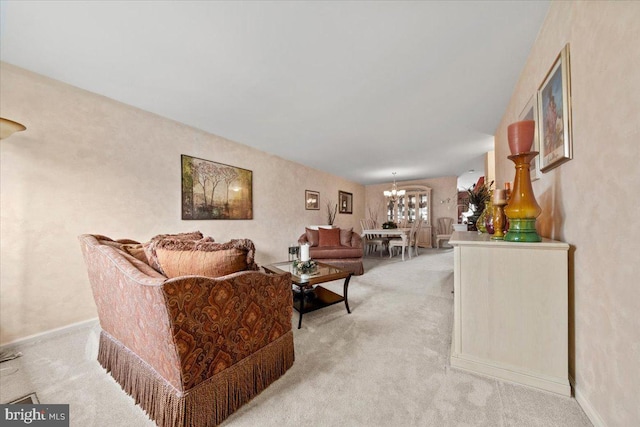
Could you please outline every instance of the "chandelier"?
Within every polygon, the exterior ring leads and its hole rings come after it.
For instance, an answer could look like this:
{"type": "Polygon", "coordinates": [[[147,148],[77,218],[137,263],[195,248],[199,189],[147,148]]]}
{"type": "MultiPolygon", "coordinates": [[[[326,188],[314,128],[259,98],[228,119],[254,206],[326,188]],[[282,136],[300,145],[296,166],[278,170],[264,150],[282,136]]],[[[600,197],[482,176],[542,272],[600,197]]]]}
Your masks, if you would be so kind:
{"type": "Polygon", "coordinates": [[[397,202],[398,198],[405,195],[405,190],[399,190],[397,189],[396,180],[395,178],[396,172],[391,173],[393,174],[394,178],[392,187],[390,191],[385,191],[383,192],[385,197],[389,198],[392,202],[397,202]]]}

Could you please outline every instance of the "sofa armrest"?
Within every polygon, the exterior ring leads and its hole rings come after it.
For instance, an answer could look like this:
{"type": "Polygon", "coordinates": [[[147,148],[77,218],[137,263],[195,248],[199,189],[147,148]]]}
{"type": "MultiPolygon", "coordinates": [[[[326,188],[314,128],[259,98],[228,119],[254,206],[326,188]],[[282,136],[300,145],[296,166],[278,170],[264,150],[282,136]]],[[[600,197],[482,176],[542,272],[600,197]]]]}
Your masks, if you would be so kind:
{"type": "Polygon", "coordinates": [[[100,244],[95,235],[80,235],[79,239],[87,267],[88,275],[103,332],[107,334],[136,354],[175,387],[180,387],[180,373],[177,354],[170,331],[170,326],[162,286],[167,279],[147,266],[149,274],[142,272],[143,263],[113,247],[100,244]]]}
{"type": "Polygon", "coordinates": [[[233,365],[284,335],[291,330],[292,306],[291,277],[289,273],[275,275],[252,271],[245,271],[218,278],[211,278],[200,276],[190,276],[171,279],[165,282],[163,287],[171,324],[173,338],[175,342],[181,367],[183,390],[187,390],[233,365]]]}
{"type": "Polygon", "coordinates": [[[299,246],[300,245],[308,243],[308,240],[307,235],[308,234],[304,233],[299,237],[298,242],[299,246]]]}

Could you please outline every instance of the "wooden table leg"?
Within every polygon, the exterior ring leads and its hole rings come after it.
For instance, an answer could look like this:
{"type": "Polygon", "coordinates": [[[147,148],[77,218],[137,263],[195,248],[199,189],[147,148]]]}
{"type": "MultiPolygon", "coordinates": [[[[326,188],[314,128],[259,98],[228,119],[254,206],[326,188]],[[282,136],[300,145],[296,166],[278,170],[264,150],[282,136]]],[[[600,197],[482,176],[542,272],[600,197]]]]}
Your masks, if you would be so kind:
{"type": "Polygon", "coordinates": [[[351,273],[350,275],[346,277],[344,282],[343,289],[344,300],[346,308],[349,314],[351,313],[350,310],[348,302],[348,285],[351,277],[351,273]]]}
{"type": "Polygon", "coordinates": [[[303,314],[304,313],[305,297],[305,292],[303,288],[300,288],[300,305],[299,316],[298,329],[302,328],[301,327],[303,314]]]}

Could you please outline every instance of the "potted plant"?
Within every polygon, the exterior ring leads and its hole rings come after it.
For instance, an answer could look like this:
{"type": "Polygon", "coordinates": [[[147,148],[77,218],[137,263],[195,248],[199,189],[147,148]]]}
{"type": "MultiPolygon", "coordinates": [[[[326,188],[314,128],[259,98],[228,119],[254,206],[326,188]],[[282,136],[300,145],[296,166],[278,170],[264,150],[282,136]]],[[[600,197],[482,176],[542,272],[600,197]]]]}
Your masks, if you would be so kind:
{"type": "Polygon", "coordinates": [[[479,180],[479,182],[475,184],[467,190],[469,197],[469,206],[473,213],[472,215],[468,217],[468,231],[477,231],[476,224],[479,217],[485,208],[485,204],[490,198],[490,188],[493,184],[494,180],[488,185],[484,184],[484,180],[479,180]]]}
{"type": "Polygon", "coordinates": [[[338,205],[336,203],[334,206],[332,201],[328,201],[327,203],[327,207],[328,225],[333,225],[336,216],[337,210],[338,205]]]}

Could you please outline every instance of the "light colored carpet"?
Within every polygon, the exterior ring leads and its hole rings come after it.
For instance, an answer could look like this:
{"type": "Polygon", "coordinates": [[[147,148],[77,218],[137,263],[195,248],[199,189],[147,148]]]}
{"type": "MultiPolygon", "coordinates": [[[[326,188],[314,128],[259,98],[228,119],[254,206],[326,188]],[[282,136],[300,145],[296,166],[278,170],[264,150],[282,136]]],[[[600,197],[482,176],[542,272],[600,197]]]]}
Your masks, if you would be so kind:
{"type": "MultiPolygon", "coordinates": [[[[592,426],[574,399],[450,369],[448,359],[450,351],[453,308],[453,251],[424,249],[419,256],[405,262],[372,256],[365,259],[365,275],[352,278],[349,289],[350,315],[341,304],[304,315],[302,330],[294,329],[296,358],[294,365],[285,375],[229,418],[224,426],[431,426],[592,426]]],[[[41,403],[70,403],[71,426],[141,426],[154,425],[96,362],[99,327],[94,323],[74,332],[18,348],[25,356],[2,364],[2,369],[18,369],[18,372],[1,376],[0,401],[5,403],[35,390],[41,403]]],[[[342,293],[342,282],[336,281],[326,286],[342,293]]],[[[293,324],[297,327],[298,313],[294,312],[293,324]]]]}

